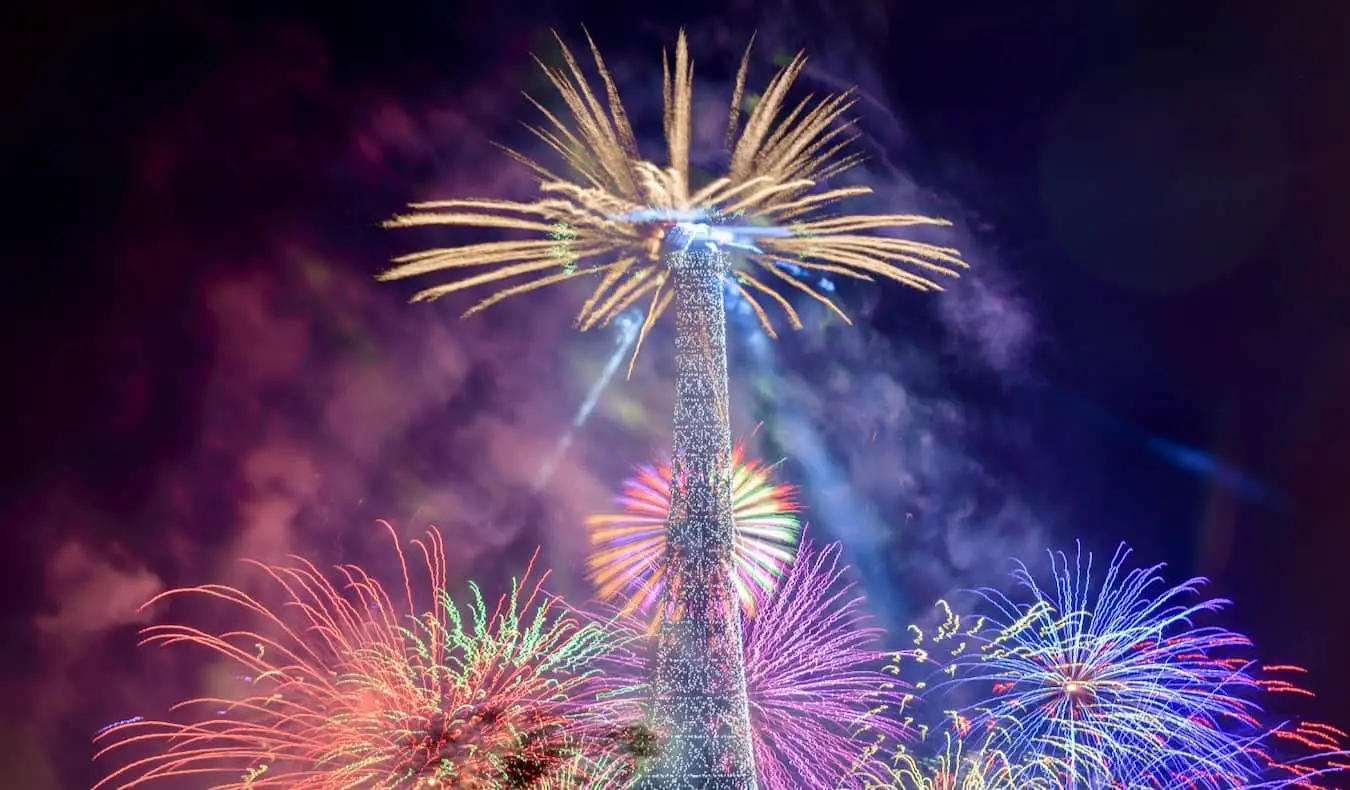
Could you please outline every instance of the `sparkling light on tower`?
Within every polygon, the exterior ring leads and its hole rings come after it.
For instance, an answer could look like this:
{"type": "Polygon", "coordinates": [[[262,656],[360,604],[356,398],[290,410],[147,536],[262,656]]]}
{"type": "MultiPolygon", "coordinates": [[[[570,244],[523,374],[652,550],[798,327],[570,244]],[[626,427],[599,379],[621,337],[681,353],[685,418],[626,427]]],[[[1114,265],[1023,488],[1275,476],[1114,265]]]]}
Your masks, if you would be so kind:
{"type": "Polygon", "coordinates": [[[661,631],[653,674],[653,717],[681,729],[653,771],[670,787],[735,788],[753,786],[755,775],[742,654],[740,611],[734,583],[735,530],[731,502],[731,440],[728,410],[724,297],[721,282],[729,267],[726,254],[712,245],[698,245],[687,251],[667,251],[676,307],[676,393],[672,463],[672,493],[666,543],[666,578],[658,615],[661,631]]]}
{"type": "Polygon", "coordinates": [[[531,202],[479,198],[422,203],[386,224],[393,227],[442,225],[522,231],[534,237],[433,249],[401,256],[381,279],[398,279],[447,270],[480,272],[423,289],[413,299],[425,300],[492,283],[500,288],[468,311],[472,313],[519,294],[580,277],[600,277],[576,318],[582,330],[604,325],[629,307],[648,300],[638,344],[672,303],[676,313],[677,392],[672,459],[675,474],[655,689],[656,724],[669,735],[648,778],[651,788],[749,789],[755,786],[733,578],[724,286],[743,296],[770,335],[774,329],[759,299],[774,301],[795,328],[802,326],[797,310],[777,289],[784,286],[820,301],[847,322],[847,316],[824,291],[798,275],[804,272],[869,280],[880,276],[922,290],[940,290],[938,283],[911,270],[952,277],[964,265],[955,249],[873,232],[949,223],[921,216],[902,214],[852,215],[823,212],[842,199],[870,193],[866,186],[821,188],[822,182],[858,163],[857,155],[839,155],[848,142],[846,113],[854,101],[848,94],[806,100],[785,111],[788,90],[806,62],[799,54],[769,82],[738,135],[749,64],[748,49],[737,74],[726,140],[731,150],[726,175],[691,191],[692,66],[683,30],[672,62],[665,60],[663,87],[666,166],[644,161],[611,76],[593,43],[590,48],[604,89],[602,103],[572,52],[562,46],[566,68],[543,67],[566,105],[572,124],[537,104],[548,124],[534,132],[570,168],[566,179],[522,154],[511,155],[539,176],[541,197],[531,202]],[[746,217],[742,227],[716,223],[713,217],[746,217]]]}

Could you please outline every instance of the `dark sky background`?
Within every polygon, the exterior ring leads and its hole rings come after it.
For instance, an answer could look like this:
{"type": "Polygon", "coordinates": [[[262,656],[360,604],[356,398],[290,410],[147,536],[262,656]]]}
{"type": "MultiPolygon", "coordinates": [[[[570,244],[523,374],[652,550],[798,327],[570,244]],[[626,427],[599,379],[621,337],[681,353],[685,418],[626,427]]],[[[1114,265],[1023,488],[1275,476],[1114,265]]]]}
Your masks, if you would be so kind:
{"type": "Polygon", "coordinates": [[[528,194],[529,180],[486,143],[520,142],[521,90],[547,94],[528,53],[554,58],[549,25],[577,44],[585,23],[611,61],[641,131],[658,118],[657,52],[688,24],[702,88],[720,106],[735,57],[756,27],[760,85],[773,54],[807,47],[812,90],[858,84],[870,163],[862,175],[891,207],[949,214],[974,270],[939,300],[890,287],[845,293],[860,326],[808,330],[778,343],[781,379],[739,365],[737,432],[765,421],[759,450],[788,457],[818,538],[840,538],[855,558],[882,549],[863,581],[888,626],[919,617],[926,601],[962,586],[999,583],[1009,557],[1130,541],[1142,562],[1169,562],[1169,579],[1204,573],[1235,606],[1226,623],[1255,637],[1263,660],[1307,666],[1308,716],[1350,726],[1350,689],[1341,658],[1350,646],[1350,537],[1350,269],[1344,186],[1350,173],[1350,13],[1341,2],[861,2],[734,2],[723,4],[492,3],[464,12],[444,3],[35,3],[6,22],[0,49],[6,111],[0,141],[6,187],[3,305],[5,395],[0,511],[7,540],[0,687],[0,763],[15,788],[88,787],[89,735],[112,720],[155,712],[206,682],[195,663],[135,649],[136,606],[160,588],[221,579],[245,585],[238,556],[380,563],[374,519],[387,516],[411,533],[433,520],[454,535],[456,572],[500,580],[541,542],[564,587],[580,591],[581,516],[603,506],[625,471],[668,442],[668,360],[653,342],[630,381],[612,384],[553,483],[535,491],[529,481],[570,420],[614,342],[564,333],[576,294],[548,294],[460,324],[454,304],[404,306],[407,290],[371,282],[386,259],[418,242],[375,227],[403,203],[431,195],[528,194]],[[823,460],[793,443],[790,420],[823,438],[823,460]],[[768,380],[788,395],[756,398],[768,380]]]}

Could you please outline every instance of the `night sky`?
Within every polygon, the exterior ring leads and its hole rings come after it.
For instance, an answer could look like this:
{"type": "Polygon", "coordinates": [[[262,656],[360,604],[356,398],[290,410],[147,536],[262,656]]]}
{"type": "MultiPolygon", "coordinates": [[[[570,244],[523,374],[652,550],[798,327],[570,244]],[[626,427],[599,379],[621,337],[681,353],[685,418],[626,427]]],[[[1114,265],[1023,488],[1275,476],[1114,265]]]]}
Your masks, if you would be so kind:
{"type": "Polygon", "coordinates": [[[387,517],[409,536],[435,522],[452,536],[454,571],[498,585],[540,544],[564,591],[584,595],[582,517],[604,506],[627,470],[669,445],[670,358],[656,334],[629,380],[615,379],[548,484],[532,484],[614,347],[612,336],[568,333],[576,292],[542,292],[461,323],[462,301],[406,306],[410,288],[373,282],[388,258],[433,238],[377,228],[406,202],[436,196],[529,195],[530,179],[489,144],[530,145],[518,122],[537,119],[519,92],[549,95],[529,53],[556,58],[550,26],[579,46],[585,24],[609,59],[645,140],[659,127],[659,53],[686,24],[716,143],[735,63],[751,31],[758,29],[753,80],[763,85],[775,56],[805,47],[812,59],[804,91],[860,86],[859,119],[877,206],[950,215],[973,271],[939,298],[886,286],[841,291],[859,326],[812,326],[777,343],[773,378],[733,348],[734,431],[753,440],[804,492],[814,537],[843,540],[882,622],[896,630],[957,588],[1003,583],[1009,558],[1130,542],[1142,563],[1169,562],[1169,580],[1204,574],[1235,605],[1223,622],[1254,637],[1262,660],[1307,666],[1308,716],[1350,726],[1350,688],[1341,657],[1350,645],[1350,483],[1350,225],[1342,189],[1350,178],[1350,10],[1335,2],[873,2],[681,3],[668,6],[499,2],[462,12],[447,4],[187,3],[33,4],[7,21],[0,49],[7,110],[0,137],[6,186],[3,305],[5,396],[0,512],[7,541],[0,684],[0,757],[9,787],[87,788],[91,733],[115,719],[154,714],[208,682],[194,657],[136,649],[137,606],[162,588],[213,581],[253,584],[235,560],[299,553],[321,562],[387,563],[374,519],[387,517]],[[808,451],[791,425],[808,427],[820,451],[808,451]]]}

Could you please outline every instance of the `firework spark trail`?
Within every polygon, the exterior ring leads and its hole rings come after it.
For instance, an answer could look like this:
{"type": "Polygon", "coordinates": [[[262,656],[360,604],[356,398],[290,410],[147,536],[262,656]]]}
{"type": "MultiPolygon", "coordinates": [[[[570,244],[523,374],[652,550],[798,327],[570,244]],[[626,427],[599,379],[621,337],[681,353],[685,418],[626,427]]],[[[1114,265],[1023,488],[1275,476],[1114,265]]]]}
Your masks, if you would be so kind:
{"type": "MultiPolygon", "coordinates": [[[[1302,790],[1336,790],[1344,785],[1325,785],[1322,780],[1350,771],[1350,752],[1345,747],[1348,736],[1343,730],[1321,723],[1303,720],[1269,722],[1253,716],[1250,725],[1260,728],[1263,737],[1253,746],[1259,762],[1266,767],[1259,777],[1247,779],[1242,786],[1243,790],[1275,790],[1283,788],[1298,788],[1302,790]]],[[[1291,676],[1307,673],[1303,668],[1291,665],[1268,665],[1252,671],[1263,695],[1283,695],[1295,697],[1314,697],[1313,693],[1292,680],[1291,676]]],[[[1169,783],[1161,782],[1157,785],[1165,790],[1190,790],[1194,782],[1181,783],[1169,775],[1169,783]]]]}
{"type": "Polygon", "coordinates": [[[118,767],[95,787],[130,788],[169,778],[190,778],[216,789],[283,787],[304,790],[388,790],[439,785],[492,790],[574,787],[577,777],[608,771],[601,763],[615,754],[603,735],[614,727],[605,707],[596,703],[609,686],[595,665],[622,640],[599,622],[585,622],[542,590],[547,572],[532,578],[530,568],[491,609],[475,585],[470,607],[458,607],[447,592],[445,555],[439,532],[414,542],[430,580],[429,607],[418,606],[407,556],[388,524],[402,572],[401,588],[392,596],[379,581],[354,565],[339,566],[334,582],[301,557],[288,566],[253,564],[271,578],[284,597],[276,609],[232,587],[211,585],[169,591],[146,605],[186,595],[218,599],[260,620],[264,630],[214,632],[186,625],[156,625],[145,629],[143,643],[160,645],[193,644],[251,677],[246,693],[236,698],[197,698],[175,705],[183,721],[125,721],[100,734],[100,757],[138,746],[158,751],[118,767]]]}
{"type": "Polygon", "coordinates": [[[617,319],[617,344],[598,377],[588,392],[567,430],[559,440],[538,471],[532,484],[534,492],[539,492],[552,477],[559,463],[573,442],[578,431],[585,425],[603,393],[607,388],[622,361],[633,347],[638,335],[640,319],[628,312],[617,319]]]}
{"type": "Polygon", "coordinates": [[[1057,784],[1046,777],[1042,766],[1034,763],[1019,763],[1011,759],[1003,752],[989,745],[989,734],[973,734],[967,729],[944,732],[943,747],[931,756],[921,747],[898,746],[891,755],[880,751],[863,766],[859,774],[863,790],[1058,790],[1057,784]]]}
{"type": "MultiPolygon", "coordinates": [[[[665,579],[663,564],[672,489],[672,467],[668,464],[638,467],[636,477],[626,480],[616,503],[622,507],[623,513],[592,516],[586,520],[594,549],[588,562],[590,578],[597,584],[602,599],[623,598],[628,615],[636,611],[650,612],[658,601],[665,579]]],[[[796,515],[795,486],[771,482],[774,468],[754,460],[746,460],[744,444],[735,446],[732,456],[732,519],[736,529],[736,589],[745,611],[754,613],[759,601],[771,594],[778,579],[792,563],[801,528],[796,515]]]]}
{"type": "Polygon", "coordinates": [[[1092,556],[1079,550],[1072,564],[1066,554],[1051,554],[1053,585],[1044,589],[1020,562],[1013,575],[1026,597],[1021,603],[994,589],[976,590],[988,610],[985,617],[963,619],[940,601],[946,619],[931,635],[914,628],[916,646],[901,656],[939,667],[944,677],[930,693],[973,691],[979,700],[961,705],[959,714],[971,726],[989,728],[995,747],[1016,758],[1048,758],[1066,787],[1116,786],[1210,790],[1235,787],[1276,787],[1309,780],[1334,770],[1330,741],[1316,742],[1310,730],[1265,722],[1258,701],[1262,694],[1292,691],[1293,685],[1264,677],[1248,655],[1252,646],[1248,638],[1215,626],[1196,627],[1192,620],[1224,609],[1229,602],[1212,598],[1189,604],[1180,601],[1198,594],[1203,578],[1161,589],[1160,565],[1124,571],[1129,552],[1122,544],[1101,579],[1094,578],[1092,556]],[[1280,762],[1278,741],[1300,732],[1312,754],[1292,762],[1280,762]]]}
{"type": "Polygon", "coordinates": [[[846,577],[848,566],[840,564],[840,543],[818,548],[807,542],[780,587],[757,614],[745,621],[745,654],[747,681],[760,781],[766,790],[835,786],[860,758],[869,740],[903,741],[913,735],[901,720],[909,691],[883,671],[886,654],[878,649],[885,632],[868,624],[864,599],[846,577]]]}

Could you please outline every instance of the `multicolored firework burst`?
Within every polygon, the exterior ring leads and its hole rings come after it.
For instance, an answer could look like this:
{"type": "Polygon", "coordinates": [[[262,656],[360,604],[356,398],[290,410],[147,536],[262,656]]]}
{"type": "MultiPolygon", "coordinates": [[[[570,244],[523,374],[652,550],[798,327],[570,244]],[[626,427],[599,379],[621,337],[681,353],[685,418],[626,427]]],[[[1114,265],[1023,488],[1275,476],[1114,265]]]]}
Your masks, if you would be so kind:
{"type": "MultiPolygon", "coordinates": [[[[1182,601],[1197,595],[1205,580],[1197,577],[1167,588],[1159,574],[1162,565],[1125,571],[1129,551],[1121,545],[1100,580],[1093,577],[1092,554],[1079,551],[1072,562],[1062,553],[1051,555],[1053,586],[1043,588],[1020,562],[1013,575],[1025,596],[1020,602],[990,588],[976,591],[990,611],[966,624],[943,603],[947,617],[927,647],[907,652],[916,659],[938,663],[949,677],[941,686],[973,693],[979,700],[962,708],[973,726],[987,725],[993,746],[1014,757],[1051,759],[1061,786],[1079,788],[1186,788],[1196,790],[1277,786],[1325,772],[1326,766],[1298,775],[1299,763],[1281,763],[1271,750],[1281,737],[1303,738],[1312,746],[1314,731],[1264,723],[1258,699],[1264,692],[1287,691],[1293,687],[1261,679],[1257,665],[1248,657],[1252,646],[1248,638],[1216,626],[1197,626],[1194,621],[1226,608],[1227,600],[1182,601]],[[1284,780],[1267,780],[1273,772],[1285,772],[1284,780]]],[[[1316,745],[1325,755],[1327,742],[1316,745]]]]}
{"type": "MultiPolygon", "coordinates": [[[[672,468],[667,464],[638,466],[636,476],[625,481],[622,494],[615,499],[625,512],[592,516],[586,520],[594,550],[588,561],[589,574],[603,598],[624,601],[625,612],[650,611],[659,599],[665,575],[666,528],[671,500],[672,468]]],[[[773,467],[756,460],[747,460],[744,445],[737,444],[732,453],[732,517],[736,533],[735,556],[737,594],[746,612],[752,614],[792,563],[802,526],[797,518],[796,486],[773,483],[773,467]]]]}
{"type": "Polygon", "coordinates": [[[243,610],[262,624],[260,630],[215,632],[185,625],[158,625],[145,629],[144,644],[195,644],[250,678],[247,691],[235,698],[198,698],[174,706],[184,718],[176,721],[126,721],[98,735],[97,741],[110,741],[99,756],[150,747],[156,753],[124,764],[96,786],[130,788],[162,779],[189,777],[211,788],[285,788],[315,790],[451,787],[485,790],[578,787],[583,778],[610,772],[604,761],[624,758],[621,739],[610,737],[616,726],[597,702],[608,686],[596,666],[622,639],[597,622],[586,622],[541,589],[547,572],[532,579],[530,568],[491,609],[476,586],[471,586],[471,605],[462,609],[449,597],[442,537],[434,530],[414,542],[430,580],[430,597],[419,607],[407,558],[390,526],[403,574],[401,603],[359,566],[341,565],[333,581],[303,558],[287,566],[252,563],[270,577],[282,595],[280,607],[272,607],[238,589],[216,584],[165,592],[146,605],[184,596],[211,597],[243,610]]]}
{"type": "MultiPolygon", "coordinates": [[[[863,599],[846,578],[848,567],[840,564],[840,544],[816,547],[808,542],[774,594],[744,624],[745,661],[751,724],[759,786],[765,790],[811,787],[838,787],[867,756],[870,741],[901,742],[913,735],[901,722],[903,707],[913,696],[884,670],[887,653],[878,649],[882,629],[868,625],[863,599]]],[[[625,668],[631,679],[630,693],[642,694],[648,658],[641,650],[626,651],[625,668]]],[[[633,622],[634,631],[643,629],[642,622],[633,622]]]]}

